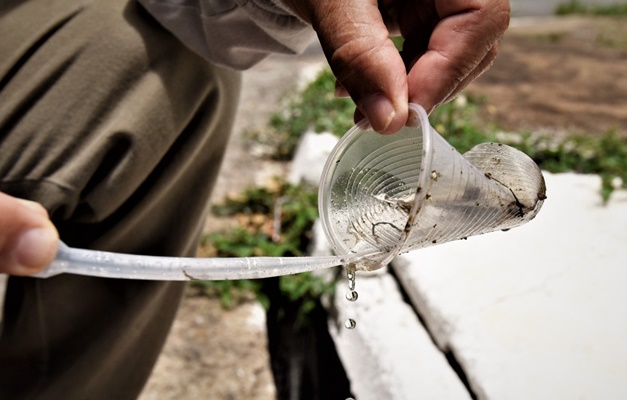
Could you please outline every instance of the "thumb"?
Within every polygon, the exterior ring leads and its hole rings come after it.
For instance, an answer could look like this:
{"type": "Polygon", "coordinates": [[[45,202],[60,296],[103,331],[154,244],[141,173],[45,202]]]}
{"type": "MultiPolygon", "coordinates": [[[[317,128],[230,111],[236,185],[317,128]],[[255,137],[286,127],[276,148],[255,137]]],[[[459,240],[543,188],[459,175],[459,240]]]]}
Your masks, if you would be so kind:
{"type": "Polygon", "coordinates": [[[19,199],[0,193],[0,273],[5,273],[13,275],[30,275],[38,272],[50,264],[56,255],[59,237],[56,229],[48,217],[46,210],[37,203],[19,199]]]}
{"type": "Polygon", "coordinates": [[[408,101],[407,76],[405,66],[397,49],[389,38],[389,34],[379,10],[376,0],[347,0],[345,1],[317,1],[309,10],[310,21],[317,34],[330,66],[340,84],[349,94],[362,114],[366,116],[374,130],[387,134],[396,132],[405,125],[408,113],[408,101]]]}

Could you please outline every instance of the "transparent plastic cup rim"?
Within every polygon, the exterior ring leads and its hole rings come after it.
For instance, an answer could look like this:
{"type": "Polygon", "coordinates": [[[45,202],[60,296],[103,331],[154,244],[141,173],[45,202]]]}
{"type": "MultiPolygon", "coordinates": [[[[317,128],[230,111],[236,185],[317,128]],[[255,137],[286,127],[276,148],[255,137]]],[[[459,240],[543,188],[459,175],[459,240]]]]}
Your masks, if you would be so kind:
{"type": "MultiPolygon", "coordinates": [[[[373,131],[368,121],[364,119],[351,128],[343,137],[330,154],[325,164],[322,174],[320,188],[318,195],[319,213],[324,233],[335,249],[343,255],[352,250],[344,248],[342,242],[337,238],[332,229],[331,213],[329,209],[330,203],[327,199],[332,190],[333,175],[338,161],[347,148],[362,136],[364,131],[373,131]]],[[[421,187],[425,187],[429,178],[433,155],[432,149],[433,143],[433,132],[426,112],[423,107],[415,103],[409,103],[409,117],[405,129],[414,127],[417,134],[422,130],[422,167],[419,172],[418,184],[415,188],[417,192],[421,187]]],[[[409,235],[409,230],[416,215],[422,206],[423,196],[414,196],[414,201],[410,209],[405,229],[400,233],[398,242],[395,247],[387,251],[382,249],[378,255],[370,256],[365,269],[376,270],[388,264],[395,256],[399,254],[409,235]]],[[[389,135],[391,141],[395,139],[395,134],[389,135]]]]}

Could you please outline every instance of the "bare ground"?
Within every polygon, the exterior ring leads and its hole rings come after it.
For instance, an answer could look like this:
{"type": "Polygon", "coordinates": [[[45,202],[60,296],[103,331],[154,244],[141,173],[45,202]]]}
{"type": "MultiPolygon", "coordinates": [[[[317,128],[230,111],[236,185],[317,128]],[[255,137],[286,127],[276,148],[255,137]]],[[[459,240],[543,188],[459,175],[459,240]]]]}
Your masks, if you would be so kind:
{"type": "Polygon", "coordinates": [[[489,101],[482,111],[484,120],[498,123],[503,129],[515,131],[526,130],[542,130],[565,131],[573,133],[602,134],[614,128],[627,135],[627,18],[615,19],[588,19],[577,17],[526,22],[514,22],[502,43],[500,53],[492,68],[469,87],[469,92],[482,94],[489,101]]]}
{"type": "MultiPolygon", "coordinates": [[[[487,103],[481,107],[481,115],[486,123],[496,123],[506,130],[545,130],[557,132],[581,132],[595,135],[617,128],[621,134],[627,135],[627,20],[571,18],[567,19],[527,22],[515,22],[502,43],[500,54],[492,69],[470,87],[467,92],[485,96],[487,103]]],[[[218,299],[190,295],[184,299],[172,331],[150,381],[141,396],[141,400],[158,399],[254,399],[259,400],[274,399],[275,393],[267,355],[263,309],[251,300],[230,310],[223,309],[218,299]]],[[[322,54],[315,50],[301,57],[273,57],[246,74],[240,115],[214,199],[219,200],[229,193],[237,193],[250,184],[260,184],[270,177],[286,173],[287,165],[265,161],[253,156],[241,133],[247,129],[262,127],[271,113],[279,109],[278,100],[283,93],[324,64],[322,54]]],[[[229,222],[209,218],[206,229],[216,231],[229,222]]]]}

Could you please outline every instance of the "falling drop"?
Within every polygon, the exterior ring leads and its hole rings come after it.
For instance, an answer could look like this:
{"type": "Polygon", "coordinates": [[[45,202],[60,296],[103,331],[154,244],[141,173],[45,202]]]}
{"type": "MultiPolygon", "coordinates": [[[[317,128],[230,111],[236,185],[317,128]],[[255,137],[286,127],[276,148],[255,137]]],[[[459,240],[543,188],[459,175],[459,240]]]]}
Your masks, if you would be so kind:
{"type": "MultiPolygon", "coordinates": [[[[348,280],[348,284],[349,292],[346,293],[346,299],[351,302],[355,302],[358,298],[358,294],[355,290],[355,277],[356,277],[354,265],[348,265],[346,268],[346,273],[348,280]]],[[[356,320],[350,318],[345,321],[345,328],[351,330],[356,327],[356,320]]]]}
{"type": "Polygon", "coordinates": [[[355,280],[356,276],[355,271],[355,267],[352,265],[350,265],[346,267],[346,273],[348,280],[348,286],[350,291],[354,291],[355,289],[355,280]]]}

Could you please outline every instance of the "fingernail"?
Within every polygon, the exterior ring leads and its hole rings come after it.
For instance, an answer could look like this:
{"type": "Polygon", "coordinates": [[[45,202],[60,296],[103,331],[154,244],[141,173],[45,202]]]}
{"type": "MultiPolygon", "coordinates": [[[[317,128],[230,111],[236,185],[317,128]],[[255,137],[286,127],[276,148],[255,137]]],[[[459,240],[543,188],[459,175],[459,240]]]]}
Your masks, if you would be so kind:
{"type": "Polygon", "coordinates": [[[375,131],[380,132],[384,131],[389,127],[395,116],[395,110],[390,100],[382,94],[376,94],[363,101],[362,105],[362,109],[368,119],[369,123],[375,131]]]}
{"type": "Polygon", "coordinates": [[[57,251],[59,238],[56,230],[52,228],[34,228],[23,232],[18,239],[14,251],[14,259],[19,265],[17,272],[27,274],[34,273],[38,270],[43,268],[53,260],[57,251]]]}

